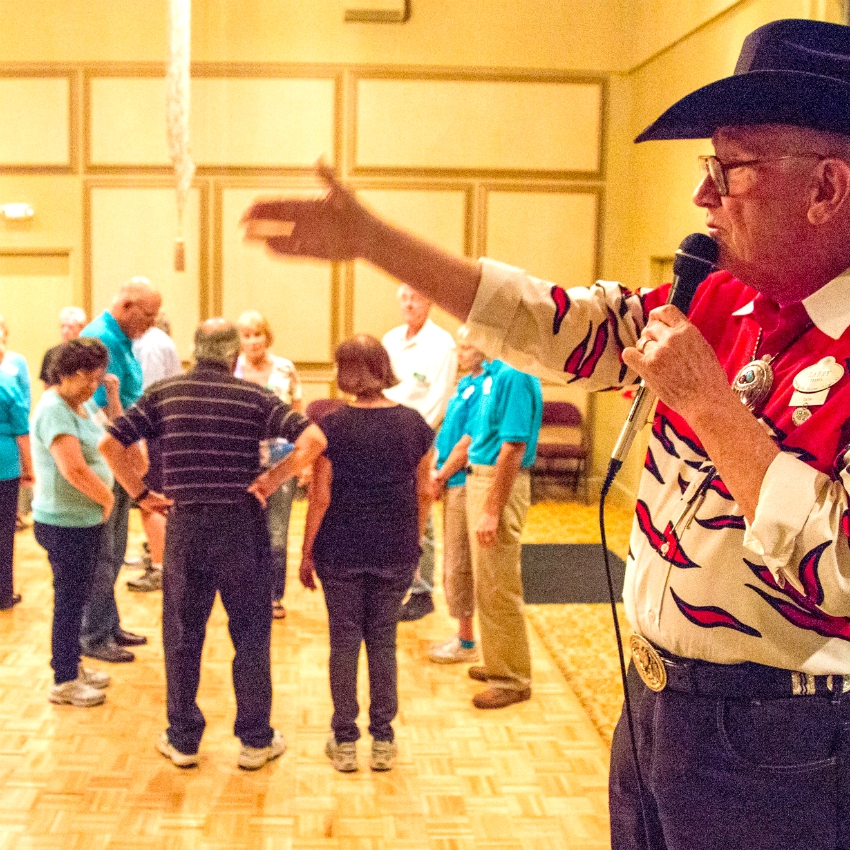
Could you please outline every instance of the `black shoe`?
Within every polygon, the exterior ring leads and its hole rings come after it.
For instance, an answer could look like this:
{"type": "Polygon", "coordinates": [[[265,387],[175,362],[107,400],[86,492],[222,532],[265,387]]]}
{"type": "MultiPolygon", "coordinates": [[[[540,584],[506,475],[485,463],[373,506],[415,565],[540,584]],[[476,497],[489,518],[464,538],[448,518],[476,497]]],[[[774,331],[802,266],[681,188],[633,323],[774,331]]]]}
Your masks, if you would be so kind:
{"type": "Polygon", "coordinates": [[[0,606],[0,610],[9,610],[22,601],[22,597],[21,594],[13,594],[10,600],[6,603],[0,606]]]}
{"type": "Polygon", "coordinates": [[[400,621],[413,621],[418,620],[431,613],[435,610],[434,604],[430,593],[412,593],[409,597],[406,603],[401,606],[398,619],[400,621]]]}
{"type": "Polygon", "coordinates": [[[138,646],[148,644],[148,638],[144,636],[126,631],[122,629],[118,629],[114,636],[114,641],[119,647],[138,646]]]}
{"type": "Polygon", "coordinates": [[[110,663],[125,663],[134,661],[135,655],[131,652],[118,645],[114,641],[110,641],[96,645],[90,648],[81,650],[81,654],[87,657],[96,659],[110,663]]]}
{"type": "Polygon", "coordinates": [[[130,580],[126,583],[129,590],[133,592],[148,592],[157,591],[162,589],[162,569],[156,568],[149,566],[141,576],[130,580]]]}

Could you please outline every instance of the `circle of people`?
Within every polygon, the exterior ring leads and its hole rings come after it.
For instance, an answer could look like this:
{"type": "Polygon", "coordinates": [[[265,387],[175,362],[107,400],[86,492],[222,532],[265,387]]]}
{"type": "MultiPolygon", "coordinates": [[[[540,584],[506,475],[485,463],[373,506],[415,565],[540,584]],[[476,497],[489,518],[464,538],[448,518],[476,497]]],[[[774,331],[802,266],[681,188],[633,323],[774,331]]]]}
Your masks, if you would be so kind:
{"type": "Polygon", "coordinates": [[[163,628],[168,724],[155,747],[178,768],[196,767],[205,721],[197,702],[206,625],[217,593],[227,613],[234,648],[233,679],[237,708],[234,731],[240,742],[238,767],[254,771],[286,752],[285,738],[270,725],[272,698],[270,650],[272,620],[286,617],[287,538],[292,504],[299,484],[309,492],[299,580],[313,591],[320,580],[328,612],[333,713],[325,753],[339,772],[357,771],[357,669],[362,643],[369,660],[371,770],[389,771],[398,752],[392,724],[398,710],[396,640],[397,622],[417,620],[434,611],[434,500],[444,503],[444,596],[458,631],[428,652],[432,663],[469,663],[468,675],[486,686],[472,701],[480,709],[500,708],[530,699],[531,661],[522,600],[520,537],[530,501],[529,475],[543,413],[540,381],[486,356],[466,342],[463,325],[455,338],[429,319],[430,301],[405,284],[397,294],[404,322],[382,339],[360,334],[341,343],[335,353],[336,383],[345,398],[316,401],[307,419],[301,382],[292,361],[272,354],[273,330],[264,315],[249,309],[234,323],[216,317],[199,324],[194,336],[194,364],[185,374],[155,287],[147,278],[135,277],[123,284],[108,309],[87,324],[84,310],[71,306],[60,311],[61,343],[46,351],[39,375],[46,388],[29,421],[30,387],[25,359],[4,347],[8,332],[0,320],[0,344],[0,610],[9,610],[22,600],[13,590],[14,534],[31,502],[35,539],[45,549],[53,572],[52,669],[51,703],[88,708],[104,703],[110,675],[82,664],[81,656],[109,663],[128,663],[147,638],[122,628],[114,589],[126,556],[129,511],[138,505],[146,538],[143,573],[126,583],[132,592],[163,591],[163,628]],[[478,609],[480,642],[472,628],[478,609]]]}

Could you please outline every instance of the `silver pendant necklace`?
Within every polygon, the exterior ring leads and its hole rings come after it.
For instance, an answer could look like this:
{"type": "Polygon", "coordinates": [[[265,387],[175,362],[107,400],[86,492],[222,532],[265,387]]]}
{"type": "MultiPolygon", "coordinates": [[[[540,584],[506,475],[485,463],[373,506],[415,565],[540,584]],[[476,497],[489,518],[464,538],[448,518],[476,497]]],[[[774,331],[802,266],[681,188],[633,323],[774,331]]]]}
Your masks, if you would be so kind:
{"type": "Polygon", "coordinates": [[[774,372],[772,364],[814,325],[809,322],[773,356],[767,354],[758,359],[757,355],[763,332],[760,327],[754,348],[751,361],[741,368],[733,381],[732,388],[743,404],[755,415],[759,415],[770,396],[774,381],[774,372]]]}

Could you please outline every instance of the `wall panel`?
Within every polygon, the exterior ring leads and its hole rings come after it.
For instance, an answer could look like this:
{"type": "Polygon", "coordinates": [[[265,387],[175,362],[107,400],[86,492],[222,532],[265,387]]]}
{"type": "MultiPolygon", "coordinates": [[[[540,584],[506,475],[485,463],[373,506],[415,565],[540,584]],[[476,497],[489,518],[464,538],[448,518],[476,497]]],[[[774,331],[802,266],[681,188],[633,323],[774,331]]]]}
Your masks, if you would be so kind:
{"type": "Polygon", "coordinates": [[[244,309],[257,309],[268,318],[275,332],[274,352],[297,362],[327,363],[331,361],[334,342],[334,320],[337,298],[336,271],[330,263],[270,257],[261,246],[244,243],[239,222],[243,212],[256,197],[278,194],[299,194],[291,188],[275,190],[266,188],[224,188],[221,197],[221,215],[218,230],[221,240],[221,303],[223,316],[235,320],[244,309]]]}
{"type": "MultiPolygon", "coordinates": [[[[461,190],[368,189],[358,192],[358,197],[371,208],[394,223],[440,245],[455,254],[468,253],[468,194],[461,190]]],[[[398,281],[365,263],[359,262],[355,264],[352,326],[349,331],[356,333],[369,333],[379,338],[388,330],[400,323],[400,314],[396,296],[398,281]]],[[[435,307],[432,311],[432,319],[452,333],[460,323],[435,307]]]]}
{"type": "Polygon", "coordinates": [[[356,169],[399,169],[530,172],[562,173],[596,173],[600,166],[601,108],[603,91],[601,83],[516,81],[506,80],[386,79],[363,78],[356,82],[356,169]]]}
{"type": "Polygon", "coordinates": [[[492,190],[487,193],[486,220],[486,255],[523,268],[535,276],[567,286],[587,286],[595,282],[597,271],[597,234],[599,210],[599,197],[597,191],[549,191],[545,192],[492,190]]]}
{"type": "Polygon", "coordinates": [[[135,275],[147,276],[162,291],[164,308],[172,323],[172,334],[182,359],[190,358],[193,333],[201,315],[201,287],[206,259],[202,252],[204,244],[201,225],[205,204],[199,189],[192,189],[184,216],[186,271],[180,274],[173,269],[174,243],[177,227],[174,189],[164,187],[93,185],[89,191],[88,227],[91,258],[91,308],[94,315],[108,307],[121,284],[135,275]]]}
{"type": "Polygon", "coordinates": [[[59,311],[64,307],[74,303],[69,253],[57,252],[7,253],[0,250],[0,309],[9,331],[9,349],[23,354],[27,361],[33,388],[33,404],[40,396],[43,388],[38,376],[44,352],[59,341],[59,311]]]}
{"type": "Polygon", "coordinates": [[[71,128],[70,123],[71,79],[67,76],[19,77],[0,77],[0,167],[71,167],[71,128]]]}
{"type": "MultiPolygon", "coordinates": [[[[195,76],[191,84],[191,150],[199,167],[253,168],[310,167],[320,155],[332,162],[335,158],[335,109],[336,83],[333,78],[232,77],[228,78],[195,76]]],[[[166,87],[164,78],[158,77],[95,77],[90,80],[90,123],[89,162],[95,167],[142,166],[167,167],[170,161],[167,146],[165,116],[166,87]]]]}

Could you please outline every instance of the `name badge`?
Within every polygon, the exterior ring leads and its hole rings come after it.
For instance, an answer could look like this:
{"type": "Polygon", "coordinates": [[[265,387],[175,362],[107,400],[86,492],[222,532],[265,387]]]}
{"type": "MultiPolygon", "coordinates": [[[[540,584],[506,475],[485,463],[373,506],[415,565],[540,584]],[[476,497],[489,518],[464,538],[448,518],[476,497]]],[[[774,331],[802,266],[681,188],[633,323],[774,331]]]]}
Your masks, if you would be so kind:
{"type": "Polygon", "coordinates": [[[473,394],[475,390],[474,385],[471,385],[463,392],[462,397],[464,400],[468,400],[473,394]]]}
{"type": "Polygon", "coordinates": [[[835,357],[827,356],[817,363],[803,370],[796,375],[793,381],[793,388],[803,394],[819,393],[830,388],[837,383],[844,376],[844,368],[836,362],[835,357]]]}
{"type": "Polygon", "coordinates": [[[484,395],[489,395],[491,391],[493,380],[492,376],[487,376],[483,382],[482,387],[482,391],[484,395]]]}

